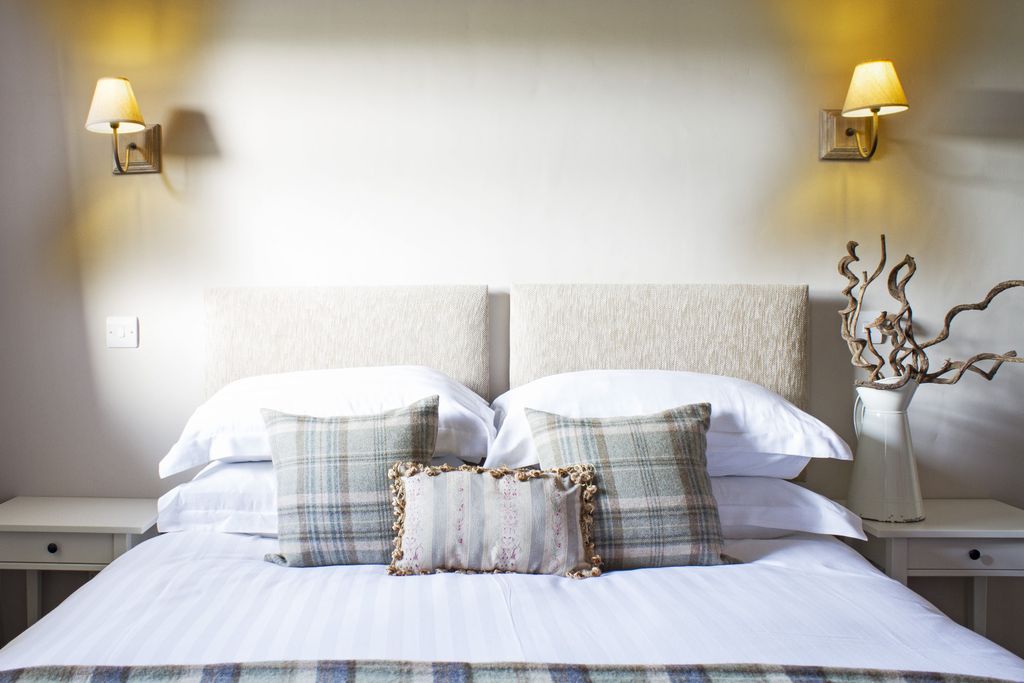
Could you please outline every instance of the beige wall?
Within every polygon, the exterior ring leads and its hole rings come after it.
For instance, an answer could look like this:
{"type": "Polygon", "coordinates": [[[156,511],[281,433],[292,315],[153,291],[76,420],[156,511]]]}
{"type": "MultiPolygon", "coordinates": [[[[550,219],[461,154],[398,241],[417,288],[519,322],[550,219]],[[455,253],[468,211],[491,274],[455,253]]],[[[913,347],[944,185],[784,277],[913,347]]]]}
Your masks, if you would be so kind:
{"type": "MultiPolygon", "coordinates": [[[[834,269],[847,239],[862,240],[870,259],[883,229],[895,253],[912,252],[920,265],[910,293],[920,327],[932,332],[950,305],[982,296],[990,284],[1024,273],[1024,43],[1024,4],[1015,2],[708,2],[567,0],[560,2],[162,2],[0,2],[0,330],[1,397],[0,499],[19,494],[158,495],[172,484],[156,478],[156,464],[202,395],[202,290],[213,285],[435,283],[488,283],[497,292],[493,392],[507,384],[502,293],[512,282],[808,282],[813,295],[812,411],[849,438],[852,372],[835,328],[841,281],[834,269]],[[817,161],[817,109],[841,104],[853,64],[878,55],[894,58],[911,101],[911,112],[884,119],[880,154],[868,164],[817,161]],[[129,76],[148,120],[165,125],[164,174],[116,179],[109,174],[108,139],[82,129],[93,84],[102,75],[129,76]],[[103,347],[103,319],[114,313],[141,317],[141,349],[109,350],[103,347]]],[[[955,387],[924,387],[911,416],[926,496],[990,496],[1023,506],[1024,367],[1006,367],[991,385],[973,376],[955,387]]],[[[952,356],[1024,346],[1024,294],[1011,293],[985,313],[964,318],[942,353],[952,356]]],[[[1010,617],[1024,609],[1021,585],[1005,581],[992,586],[994,638],[1024,653],[1024,634],[1016,633],[1010,617]]],[[[835,496],[844,495],[845,466],[817,466],[809,485],[835,496]]],[[[963,600],[958,582],[922,582],[918,587],[945,605],[963,600]]],[[[17,628],[17,616],[6,610],[5,633],[17,628]]],[[[18,581],[7,573],[5,595],[18,581]]]]}

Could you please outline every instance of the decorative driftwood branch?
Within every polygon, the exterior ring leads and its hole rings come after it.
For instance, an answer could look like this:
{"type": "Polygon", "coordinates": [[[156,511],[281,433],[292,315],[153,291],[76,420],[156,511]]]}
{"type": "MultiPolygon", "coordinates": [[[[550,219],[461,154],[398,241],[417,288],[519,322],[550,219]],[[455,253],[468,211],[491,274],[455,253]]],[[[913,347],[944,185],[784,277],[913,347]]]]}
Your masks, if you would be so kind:
{"type": "Polygon", "coordinates": [[[906,288],[917,269],[915,259],[908,254],[890,270],[887,280],[888,293],[900,306],[894,313],[883,311],[874,319],[863,326],[864,337],[858,335],[863,302],[867,287],[881,275],[887,262],[886,240],[882,234],[880,261],[871,276],[865,270],[858,278],[849,267],[860,260],[856,252],[859,243],[851,240],[847,245],[847,254],[839,261],[838,272],[847,279],[847,286],[841,291],[848,303],[839,313],[841,320],[840,333],[851,352],[851,364],[868,371],[868,379],[857,381],[857,385],[889,390],[897,389],[914,380],[920,383],[955,384],[967,372],[973,372],[990,381],[1004,363],[1019,363],[1024,361],[1013,349],[1004,353],[978,353],[962,361],[947,359],[931,373],[926,349],[948,339],[953,318],[965,311],[984,311],[998,294],[1015,287],[1024,287],[1024,280],[1010,280],[999,283],[978,303],[956,305],[945,314],[942,330],[935,337],[919,343],[915,336],[912,308],[906,294],[906,288]],[[898,379],[894,382],[882,382],[886,368],[898,379]],[[876,345],[890,344],[889,355],[883,356],[876,345]],[[987,370],[977,366],[985,362],[991,363],[987,370]]]}

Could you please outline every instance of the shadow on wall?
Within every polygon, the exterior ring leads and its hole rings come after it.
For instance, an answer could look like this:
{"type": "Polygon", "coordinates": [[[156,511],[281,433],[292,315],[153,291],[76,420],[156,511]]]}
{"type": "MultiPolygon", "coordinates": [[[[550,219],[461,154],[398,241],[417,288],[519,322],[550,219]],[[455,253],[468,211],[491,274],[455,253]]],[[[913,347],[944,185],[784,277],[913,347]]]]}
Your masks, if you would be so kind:
{"type": "MultiPolygon", "coordinates": [[[[838,311],[846,305],[844,299],[837,294],[812,295],[810,302],[810,326],[809,335],[810,357],[810,396],[809,411],[837,431],[854,449],[856,441],[852,428],[853,386],[856,372],[850,361],[850,354],[840,335],[838,311]]],[[[845,498],[851,467],[849,463],[834,461],[812,461],[806,472],[806,483],[808,487],[831,497],[845,498]]]]}
{"type": "Polygon", "coordinates": [[[510,321],[510,292],[494,291],[488,291],[489,307],[490,391],[489,399],[493,400],[509,388],[509,343],[510,321]]]}
{"type": "Polygon", "coordinates": [[[930,129],[938,135],[982,139],[988,138],[1001,142],[1024,141],[1024,92],[1018,91],[990,89],[961,89],[949,93],[932,115],[930,129]]]}
{"type": "Polygon", "coordinates": [[[1024,367],[1006,364],[990,384],[975,375],[968,375],[956,386],[924,385],[918,391],[911,415],[911,422],[922,488],[930,497],[991,497],[1018,506],[1022,505],[1019,478],[1022,454],[1019,448],[1008,448],[1004,445],[1015,443],[1019,433],[1021,410],[1024,400],[1024,367]],[[979,466],[994,476],[988,482],[978,477],[979,466]]]}
{"type": "MultiPolygon", "coordinates": [[[[0,129],[0,205],[4,210],[3,228],[0,232],[0,325],[4,339],[0,347],[0,369],[4,410],[0,412],[0,430],[5,436],[0,451],[0,501],[16,495],[68,494],[59,488],[68,481],[76,481],[79,495],[102,494],[110,483],[110,476],[129,455],[99,409],[88,349],[88,336],[103,333],[84,319],[79,255],[73,235],[74,212],[63,113],[66,107],[60,92],[61,70],[51,45],[34,20],[35,7],[27,3],[0,3],[0,91],[7,94],[4,125],[0,129]],[[30,129],[48,130],[46,146],[21,132],[30,129]],[[60,472],[60,482],[53,481],[55,472],[60,472]]],[[[23,603],[23,578],[20,572],[4,572],[0,595],[0,642],[14,636],[24,622],[7,605],[23,603]]]]}
{"type": "Polygon", "coordinates": [[[89,354],[89,337],[102,338],[102,321],[90,326],[84,318],[80,258],[73,230],[75,212],[72,202],[68,147],[61,113],[67,109],[60,92],[61,72],[48,41],[44,40],[27,4],[0,2],[0,88],[32,106],[8,108],[2,133],[2,158],[20,160],[0,166],[0,206],[4,206],[4,228],[0,233],[0,317],[5,333],[0,350],[0,371],[3,375],[4,410],[0,414],[0,429],[6,435],[0,465],[0,500],[16,495],[53,495],[53,472],[61,471],[63,481],[76,481],[81,495],[102,493],[110,478],[110,468],[118,467],[127,453],[105,421],[99,406],[89,354]],[[48,145],[41,146],[19,132],[33,128],[48,130],[48,145]],[[40,418],[40,413],[61,418],[57,421],[40,418]],[[45,199],[40,202],[40,188],[46,188],[45,199]]]}
{"type": "Polygon", "coordinates": [[[206,114],[200,110],[175,108],[171,110],[165,126],[165,137],[164,153],[169,157],[196,158],[220,158],[221,151],[206,114]]]}
{"type": "Polygon", "coordinates": [[[163,151],[166,163],[165,172],[160,175],[166,189],[173,195],[179,198],[188,185],[190,165],[194,161],[198,162],[218,159],[223,155],[206,113],[197,109],[175,108],[170,111],[163,133],[163,151]]]}
{"type": "MultiPolygon", "coordinates": [[[[24,572],[19,570],[0,570],[0,587],[4,588],[0,594],[0,601],[3,605],[2,622],[3,627],[0,631],[0,647],[4,646],[26,628],[26,600],[24,578],[24,572]]],[[[91,572],[56,571],[54,572],[42,572],[41,614],[45,615],[56,607],[69,595],[82,586],[95,575],[91,572]]]]}
{"type": "Polygon", "coordinates": [[[1024,91],[984,89],[962,89],[950,93],[934,103],[934,110],[930,113],[926,139],[915,141],[901,140],[915,169],[961,186],[975,187],[1018,194],[1024,179],[1017,160],[1024,144],[1024,91]],[[957,163],[948,163],[951,156],[957,163]]]}

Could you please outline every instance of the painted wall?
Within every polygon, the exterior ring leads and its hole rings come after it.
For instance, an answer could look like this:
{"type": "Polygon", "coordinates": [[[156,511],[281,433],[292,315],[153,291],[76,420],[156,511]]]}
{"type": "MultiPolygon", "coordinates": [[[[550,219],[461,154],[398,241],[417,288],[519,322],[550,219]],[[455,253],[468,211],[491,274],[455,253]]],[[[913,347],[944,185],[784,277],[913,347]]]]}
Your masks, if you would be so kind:
{"type": "MultiPolygon", "coordinates": [[[[871,264],[879,231],[887,232],[893,254],[912,253],[920,264],[910,292],[917,322],[929,333],[951,305],[980,298],[995,281],[1022,276],[1024,249],[1024,4],[1013,2],[776,1],[348,2],[167,2],[0,2],[0,358],[1,386],[0,500],[18,494],[156,496],[177,481],[158,481],[155,466],[202,395],[202,291],[220,285],[487,283],[496,291],[492,392],[507,386],[506,291],[512,282],[808,282],[812,289],[812,411],[850,439],[852,372],[836,329],[842,279],[834,271],[847,239],[859,239],[871,264]],[[895,59],[913,108],[883,121],[880,152],[870,164],[817,161],[817,110],[841,105],[853,64],[879,55],[895,59]],[[154,176],[111,178],[107,138],[82,129],[96,77],[128,75],[148,121],[164,124],[165,172],[154,176]],[[112,313],[141,317],[139,350],[104,349],[104,318],[112,313]]],[[[915,399],[912,421],[926,497],[989,496],[1023,506],[1024,368],[1007,366],[993,384],[971,377],[955,387],[924,387],[915,399]]],[[[940,354],[954,357],[1024,346],[1024,294],[1010,293],[981,315],[964,316],[940,354]]],[[[1024,654],[1024,636],[1012,624],[1024,606],[1024,585],[1006,580],[992,586],[992,637],[1024,654]]],[[[810,469],[809,486],[842,497],[848,469],[824,464],[810,469]]],[[[953,612],[964,598],[959,582],[921,581],[914,586],[953,612]]],[[[18,577],[5,573],[6,605],[17,603],[18,577]]],[[[19,628],[18,609],[7,607],[5,635],[19,628]]]]}

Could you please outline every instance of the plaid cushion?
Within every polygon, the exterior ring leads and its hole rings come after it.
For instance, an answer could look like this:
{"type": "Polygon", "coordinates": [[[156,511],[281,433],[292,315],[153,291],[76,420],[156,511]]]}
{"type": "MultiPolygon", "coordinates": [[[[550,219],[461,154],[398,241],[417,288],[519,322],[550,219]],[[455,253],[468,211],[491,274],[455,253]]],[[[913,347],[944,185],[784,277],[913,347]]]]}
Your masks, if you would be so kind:
{"type": "Polygon", "coordinates": [[[719,565],[733,562],[721,557],[722,537],[716,501],[713,496],[706,466],[706,433],[711,416],[709,403],[684,406],[647,416],[608,418],[570,418],[534,410],[526,410],[543,469],[562,467],[575,463],[594,464],[598,494],[595,498],[594,536],[597,551],[605,570],[687,565],[719,565]]]}
{"type": "Polygon", "coordinates": [[[425,574],[437,571],[482,572],[507,572],[562,575],[577,578],[601,575],[591,537],[594,494],[593,466],[579,465],[549,471],[468,466],[455,468],[445,465],[435,467],[400,462],[390,469],[397,534],[389,575],[425,574]]]}
{"type": "Polygon", "coordinates": [[[320,418],[263,410],[278,484],[278,522],[279,554],[268,554],[265,559],[278,564],[296,567],[351,564],[386,564],[390,561],[393,522],[387,470],[396,461],[411,461],[425,465],[433,455],[438,425],[438,396],[431,396],[404,408],[376,415],[320,418]]]}

